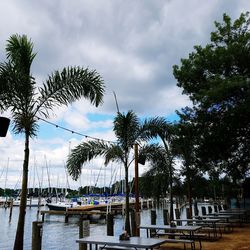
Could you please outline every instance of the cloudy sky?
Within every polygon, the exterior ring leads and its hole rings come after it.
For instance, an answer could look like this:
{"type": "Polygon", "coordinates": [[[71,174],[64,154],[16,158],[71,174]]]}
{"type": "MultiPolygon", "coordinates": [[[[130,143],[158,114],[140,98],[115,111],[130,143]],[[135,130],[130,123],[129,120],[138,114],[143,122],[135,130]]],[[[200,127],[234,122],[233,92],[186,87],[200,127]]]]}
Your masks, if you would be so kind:
{"type": "MultiPolygon", "coordinates": [[[[0,62],[6,61],[5,50],[6,40],[13,34],[26,34],[34,44],[34,49],[37,54],[32,67],[32,73],[39,86],[55,70],[68,66],[80,66],[95,69],[103,78],[106,88],[103,105],[97,108],[93,107],[85,100],[78,101],[68,108],[55,109],[54,113],[49,121],[83,134],[107,140],[116,140],[112,131],[113,118],[116,113],[116,108],[113,92],[116,93],[120,111],[125,112],[132,110],[142,118],[156,116],[164,116],[171,121],[176,119],[175,111],[189,104],[188,98],[181,94],[181,90],[177,87],[172,71],[172,66],[180,63],[180,59],[188,56],[193,50],[194,45],[204,45],[209,42],[210,32],[214,30],[214,21],[221,21],[223,13],[227,13],[234,19],[239,17],[240,13],[250,10],[250,2],[246,0],[211,0],[207,1],[191,0],[73,0],[43,0],[39,1],[17,0],[1,0],[0,5],[0,62]]],[[[64,168],[69,150],[79,143],[84,137],[70,133],[40,120],[40,128],[38,137],[31,141],[30,170],[30,187],[42,185],[47,186],[49,181],[55,186],[61,187],[65,185],[67,179],[64,168]]],[[[24,141],[23,135],[14,135],[10,130],[5,138],[0,138],[0,187],[20,188],[24,141]]],[[[112,181],[120,179],[123,174],[119,167],[114,165],[104,168],[102,159],[98,159],[85,166],[80,181],[74,182],[68,177],[70,188],[76,188],[80,185],[109,185],[112,181]]],[[[140,167],[140,173],[144,172],[146,167],[140,167]]],[[[10,117],[9,112],[3,115],[10,117]]],[[[133,177],[132,169],[129,177],[133,177]]]]}

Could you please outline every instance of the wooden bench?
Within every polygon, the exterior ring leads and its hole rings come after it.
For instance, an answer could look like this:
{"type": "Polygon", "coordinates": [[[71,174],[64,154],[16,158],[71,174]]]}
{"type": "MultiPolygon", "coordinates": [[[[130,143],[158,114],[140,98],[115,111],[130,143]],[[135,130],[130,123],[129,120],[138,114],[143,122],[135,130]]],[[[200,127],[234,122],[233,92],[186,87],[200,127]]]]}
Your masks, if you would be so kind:
{"type": "Polygon", "coordinates": [[[201,240],[207,236],[206,234],[198,233],[193,234],[192,236],[192,240],[191,241],[190,236],[191,235],[187,234],[172,232],[159,232],[155,235],[159,237],[162,236],[169,236],[174,238],[169,238],[168,239],[168,240],[175,242],[176,240],[176,243],[180,243],[180,242],[184,243],[184,250],[185,248],[185,243],[187,243],[191,244],[191,249],[194,249],[195,247],[194,239],[199,241],[200,249],[202,248],[201,240]],[[175,237],[179,237],[177,240],[175,237]]]}

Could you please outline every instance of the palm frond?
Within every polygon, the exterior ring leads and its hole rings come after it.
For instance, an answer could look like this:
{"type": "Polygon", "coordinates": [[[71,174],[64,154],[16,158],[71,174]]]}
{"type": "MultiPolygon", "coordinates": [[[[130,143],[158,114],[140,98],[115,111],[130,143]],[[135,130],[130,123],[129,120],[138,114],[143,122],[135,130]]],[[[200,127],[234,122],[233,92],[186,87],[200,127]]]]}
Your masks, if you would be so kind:
{"type": "Polygon", "coordinates": [[[141,126],[139,118],[136,115],[133,111],[128,111],[128,113],[126,114],[118,113],[114,121],[114,128],[113,130],[115,133],[119,143],[125,151],[128,151],[135,143],[139,138],[141,130],[141,126]]]}
{"type": "Polygon", "coordinates": [[[98,156],[102,156],[103,155],[108,151],[109,147],[109,145],[103,142],[99,141],[90,141],[88,142],[84,142],[80,144],[73,149],[72,150],[67,160],[66,166],[69,173],[74,180],[78,179],[81,173],[82,165],[87,162],[98,156]]]}
{"type": "Polygon", "coordinates": [[[30,68],[34,58],[35,58],[36,54],[37,53],[33,53],[33,43],[28,39],[26,35],[22,35],[14,34],[7,41],[6,51],[7,53],[7,58],[15,67],[17,69],[26,75],[30,75],[30,68]]]}
{"type": "Polygon", "coordinates": [[[54,72],[43,85],[43,87],[39,88],[40,96],[38,99],[38,105],[37,110],[40,112],[44,112],[46,113],[56,105],[67,105],[83,97],[89,100],[93,105],[97,106],[103,102],[104,88],[104,83],[100,75],[94,70],[85,69],[80,67],[66,67],[61,72],[57,71],[54,72]]]}
{"type": "Polygon", "coordinates": [[[108,165],[108,163],[112,161],[113,162],[123,162],[124,164],[125,158],[124,153],[122,149],[119,145],[115,144],[111,145],[110,146],[107,151],[106,151],[104,155],[105,155],[105,160],[104,164],[107,165],[108,165]]]}

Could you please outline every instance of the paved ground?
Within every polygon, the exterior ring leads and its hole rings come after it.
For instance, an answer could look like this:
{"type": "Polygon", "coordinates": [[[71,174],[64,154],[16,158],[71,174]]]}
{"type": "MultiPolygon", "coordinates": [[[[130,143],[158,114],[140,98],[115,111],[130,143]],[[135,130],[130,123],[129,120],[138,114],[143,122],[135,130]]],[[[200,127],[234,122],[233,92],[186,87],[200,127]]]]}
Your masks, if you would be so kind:
{"type": "MultiPolygon", "coordinates": [[[[222,238],[217,241],[212,242],[208,241],[202,241],[202,250],[250,250],[250,224],[247,224],[240,228],[241,227],[234,228],[234,229],[233,233],[223,234],[222,238]]],[[[168,244],[165,244],[159,249],[164,250],[175,250],[184,249],[183,244],[176,244],[172,245],[168,244]]],[[[195,248],[199,249],[197,243],[195,248]]],[[[187,246],[187,249],[190,249],[190,246],[187,246]]]]}

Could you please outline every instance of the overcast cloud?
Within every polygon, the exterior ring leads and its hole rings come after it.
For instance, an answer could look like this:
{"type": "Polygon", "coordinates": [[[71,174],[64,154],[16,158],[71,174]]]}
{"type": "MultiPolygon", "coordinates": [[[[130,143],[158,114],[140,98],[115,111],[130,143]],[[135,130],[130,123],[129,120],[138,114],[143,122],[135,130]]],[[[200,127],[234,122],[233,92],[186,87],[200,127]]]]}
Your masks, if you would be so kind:
{"type": "MultiPolygon", "coordinates": [[[[112,131],[112,118],[116,111],[113,90],[117,95],[120,111],[134,110],[140,117],[159,116],[171,117],[176,110],[189,104],[188,98],[182,95],[172,74],[172,65],[180,63],[180,59],[188,56],[193,50],[193,46],[199,44],[204,45],[209,41],[210,32],[214,30],[214,21],[221,21],[223,13],[227,13],[234,19],[239,17],[240,13],[250,9],[250,2],[245,0],[212,0],[208,1],[190,0],[115,0],[111,1],[107,0],[52,0],[31,1],[25,0],[1,0],[0,5],[0,62],[5,61],[5,49],[6,41],[13,33],[26,34],[34,42],[34,49],[37,53],[32,69],[32,73],[40,85],[54,70],[70,65],[88,67],[100,73],[105,83],[106,89],[103,106],[97,108],[93,107],[85,100],[80,101],[67,108],[63,107],[57,110],[51,121],[88,135],[110,140],[116,140],[112,131]],[[99,115],[99,119],[93,119],[94,115],[99,115]]],[[[61,177],[63,174],[62,167],[69,149],[69,144],[73,146],[79,143],[82,138],[51,127],[41,122],[40,136],[31,143],[31,164],[34,158],[38,165],[44,165],[45,156],[54,172],[55,179],[57,166],[61,166],[61,177]]],[[[9,157],[9,171],[7,184],[11,187],[15,187],[22,166],[23,150],[23,137],[15,136],[9,132],[7,138],[0,138],[0,173],[6,167],[9,157]]],[[[4,187],[5,183],[2,173],[0,180],[0,187],[4,187]]],[[[97,161],[94,165],[99,169],[101,163],[97,161]]]]}

